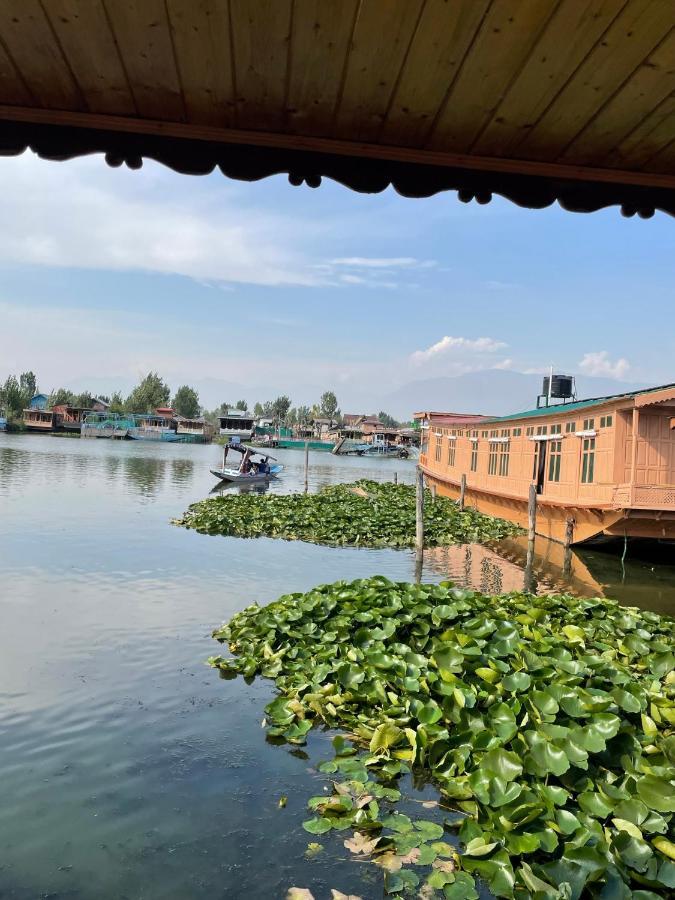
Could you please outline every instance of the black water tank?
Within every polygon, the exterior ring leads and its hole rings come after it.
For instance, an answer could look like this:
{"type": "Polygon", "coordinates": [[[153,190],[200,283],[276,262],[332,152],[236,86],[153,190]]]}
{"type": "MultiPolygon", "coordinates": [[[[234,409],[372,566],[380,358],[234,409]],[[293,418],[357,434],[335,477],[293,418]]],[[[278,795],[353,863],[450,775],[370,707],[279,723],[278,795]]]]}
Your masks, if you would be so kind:
{"type": "MultiPolygon", "coordinates": [[[[574,377],[565,375],[552,375],[550,398],[561,399],[568,399],[574,395],[574,377]]],[[[542,395],[549,396],[549,377],[545,376],[543,382],[542,395]]]]}

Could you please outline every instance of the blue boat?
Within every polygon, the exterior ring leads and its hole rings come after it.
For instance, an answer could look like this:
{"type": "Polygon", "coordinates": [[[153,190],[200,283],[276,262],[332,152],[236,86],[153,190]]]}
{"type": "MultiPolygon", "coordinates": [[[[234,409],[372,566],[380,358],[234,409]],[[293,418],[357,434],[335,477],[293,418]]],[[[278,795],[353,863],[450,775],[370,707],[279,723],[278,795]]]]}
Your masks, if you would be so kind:
{"type": "Polygon", "coordinates": [[[0,432],[4,432],[7,431],[7,426],[8,424],[7,419],[2,410],[0,410],[0,432]]]}

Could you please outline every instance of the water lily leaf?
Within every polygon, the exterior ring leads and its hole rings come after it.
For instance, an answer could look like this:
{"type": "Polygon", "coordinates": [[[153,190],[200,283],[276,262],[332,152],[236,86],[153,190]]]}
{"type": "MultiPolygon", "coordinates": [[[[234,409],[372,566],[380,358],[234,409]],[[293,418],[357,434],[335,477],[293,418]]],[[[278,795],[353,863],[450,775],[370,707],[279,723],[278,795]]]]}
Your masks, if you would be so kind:
{"type": "Polygon", "coordinates": [[[562,775],[570,768],[570,762],[564,751],[547,742],[538,735],[534,734],[534,737],[528,737],[528,742],[530,746],[529,754],[526,758],[526,764],[528,770],[540,775],[551,773],[555,775],[562,775]]]}
{"type": "Polygon", "coordinates": [[[481,762],[481,767],[483,770],[498,776],[506,782],[512,781],[523,773],[523,767],[521,761],[515,753],[507,751],[502,748],[497,748],[487,753],[483,758],[481,762]]]}
{"type": "Polygon", "coordinates": [[[350,850],[351,853],[363,855],[370,855],[373,851],[379,842],[380,838],[376,837],[372,839],[359,832],[355,832],[352,838],[344,841],[343,843],[346,849],[350,850]]]}
{"type": "Polygon", "coordinates": [[[331,823],[328,819],[321,817],[316,817],[312,819],[307,820],[302,823],[304,830],[312,834],[322,834],[330,831],[332,827],[331,823]]]}
{"type": "Polygon", "coordinates": [[[625,831],[620,831],[612,836],[612,845],[617,851],[621,859],[626,865],[635,870],[642,873],[646,871],[653,854],[652,848],[644,840],[635,837],[625,831]]]}
{"type": "Polygon", "coordinates": [[[457,872],[454,877],[454,883],[444,885],[444,895],[447,900],[478,900],[479,895],[475,887],[475,881],[467,872],[457,872]]]}
{"type": "Polygon", "coordinates": [[[642,801],[651,809],[661,812],[675,812],[675,789],[672,783],[653,775],[646,775],[639,778],[637,782],[637,792],[642,801]]]}
{"type": "Polygon", "coordinates": [[[389,750],[393,746],[402,738],[403,734],[402,730],[395,725],[390,723],[383,723],[376,728],[371,739],[369,747],[371,753],[376,753],[389,750]]]}
{"type": "Polygon", "coordinates": [[[319,843],[313,842],[309,842],[305,851],[305,856],[310,859],[313,858],[321,852],[323,851],[323,846],[319,843]]]}
{"type": "Polygon", "coordinates": [[[286,900],[314,900],[314,896],[309,889],[294,887],[290,887],[286,895],[286,900]]]}
{"type": "Polygon", "coordinates": [[[468,843],[463,853],[463,856],[472,856],[476,857],[488,855],[498,846],[498,842],[492,842],[486,843],[483,838],[475,838],[468,843]]]}
{"type": "Polygon", "coordinates": [[[421,833],[425,841],[429,841],[436,840],[442,837],[444,833],[443,827],[437,823],[425,820],[416,820],[413,823],[415,829],[421,833]]]}
{"type": "Polygon", "coordinates": [[[579,795],[578,799],[579,805],[583,811],[593,816],[603,819],[607,818],[613,812],[613,804],[603,796],[596,792],[587,792],[579,795]]]}
{"type": "Polygon", "coordinates": [[[672,860],[675,860],[675,844],[664,837],[657,837],[652,840],[652,844],[662,853],[667,856],[672,860]]]}
{"type": "Polygon", "coordinates": [[[611,821],[615,828],[619,831],[623,831],[641,840],[643,839],[643,835],[639,827],[630,821],[614,817],[611,821]]]}
{"type": "Polygon", "coordinates": [[[523,692],[528,690],[531,684],[531,678],[529,674],[522,672],[513,672],[502,679],[502,684],[505,689],[512,692],[523,692]]]}
{"type": "Polygon", "coordinates": [[[362,898],[356,895],[348,895],[341,892],[335,889],[331,889],[331,900],[362,900],[362,898]]]}

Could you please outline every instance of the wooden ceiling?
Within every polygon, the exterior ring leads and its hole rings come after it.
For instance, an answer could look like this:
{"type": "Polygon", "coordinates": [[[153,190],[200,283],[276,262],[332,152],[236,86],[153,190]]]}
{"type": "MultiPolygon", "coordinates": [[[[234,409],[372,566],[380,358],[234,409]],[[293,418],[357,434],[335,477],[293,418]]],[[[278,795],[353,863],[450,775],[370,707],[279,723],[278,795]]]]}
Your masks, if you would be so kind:
{"type": "Polygon", "coordinates": [[[148,156],[184,172],[207,172],[218,166],[229,176],[252,179],[287,171],[293,182],[317,185],[325,174],[361,191],[378,191],[392,184],[402,193],[420,197],[445,189],[459,189],[461,199],[485,202],[498,192],[525,206],[544,206],[558,200],[564,207],[586,211],[618,203],[626,214],[651,215],[656,208],[675,213],[675,5],[669,0],[0,0],[0,153],[19,153],[29,146],[45,157],[61,158],[102,150],[110,163],[137,166],[148,156]]]}

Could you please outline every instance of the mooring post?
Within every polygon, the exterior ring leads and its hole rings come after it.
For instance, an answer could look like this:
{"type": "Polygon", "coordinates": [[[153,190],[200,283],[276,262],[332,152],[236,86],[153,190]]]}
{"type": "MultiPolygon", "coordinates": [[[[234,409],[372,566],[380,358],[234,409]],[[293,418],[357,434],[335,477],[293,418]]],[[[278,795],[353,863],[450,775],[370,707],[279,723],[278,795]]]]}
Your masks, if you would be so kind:
{"type": "Polygon", "coordinates": [[[394,471],[394,475],[393,480],[394,484],[398,484],[398,473],[394,471]]]}
{"type": "Polygon", "coordinates": [[[309,459],[309,441],[305,440],[305,445],[304,468],[304,490],[306,494],[308,491],[308,481],[309,459]]]}
{"type": "Polygon", "coordinates": [[[422,553],[424,546],[424,474],[421,467],[417,466],[416,493],[416,539],[415,546],[418,553],[422,553]]]}
{"type": "Polygon", "coordinates": [[[437,500],[436,499],[437,492],[437,488],[436,484],[432,484],[431,487],[431,496],[433,501],[437,500]]]}
{"type": "Polygon", "coordinates": [[[466,482],[466,475],[462,473],[460,484],[459,507],[460,510],[464,510],[465,506],[466,482]]]}
{"type": "Polygon", "coordinates": [[[565,549],[569,549],[571,545],[573,540],[574,526],[575,522],[574,518],[570,517],[566,521],[566,526],[565,539],[564,543],[565,549]]]}
{"type": "Polygon", "coordinates": [[[531,483],[529,488],[528,509],[528,542],[534,542],[536,533],[537,498],[537,489],[535,484],[531,483]]]}

